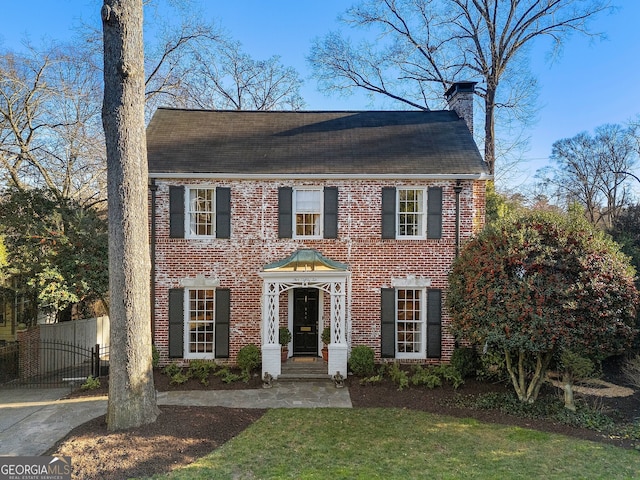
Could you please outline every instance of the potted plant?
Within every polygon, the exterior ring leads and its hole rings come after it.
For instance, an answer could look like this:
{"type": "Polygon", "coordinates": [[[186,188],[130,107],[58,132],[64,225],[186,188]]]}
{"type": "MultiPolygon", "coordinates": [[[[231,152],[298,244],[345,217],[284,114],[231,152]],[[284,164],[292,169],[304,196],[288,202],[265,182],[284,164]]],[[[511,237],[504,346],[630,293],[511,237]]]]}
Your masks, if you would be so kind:
{"type": "Polygon", "coordinates": [[[279,332],[279,342],[281,345],[281,361],[286,363],[288,356],[288,345],[291,340],[291,333],[288,328],[284,327],[280,327],[279,332]]]}
{"type": "Polygon", "coordinates": [[[321,351],[322,353],[322,357],[324,361],[328,361],[328,345],[331,341],[331,331],[329,326],[325,326],[323,330],[321,335],[321,339],[323,343],[323,347],[321,351]]]}

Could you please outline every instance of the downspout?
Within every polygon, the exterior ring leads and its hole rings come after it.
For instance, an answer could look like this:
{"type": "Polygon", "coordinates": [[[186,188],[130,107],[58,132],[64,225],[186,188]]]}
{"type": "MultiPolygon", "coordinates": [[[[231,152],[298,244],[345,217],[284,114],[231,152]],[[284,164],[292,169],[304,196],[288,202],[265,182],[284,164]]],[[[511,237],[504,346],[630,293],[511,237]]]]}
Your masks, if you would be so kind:
{"type": "Polygon", "coordinates": [[[156,270],[156,194],[158,187],[155,182],[155,179],[151,179],[151,182],[149,186],[151,193],[151,215],[150,238],[150,253],[151,261],[150,284],[150,304],[151,326],[151,332],[152,344],[155,344],[155,292],[156,270]]]}
{"type": "Polygon", "coordinates": [[[461,181],[457,179],[454,191],[456,196],[455,203],[455,214],[456,218],[455,229],[455,257],[458,258],[460,251],[460,195],[462,191],[461,181]]]}

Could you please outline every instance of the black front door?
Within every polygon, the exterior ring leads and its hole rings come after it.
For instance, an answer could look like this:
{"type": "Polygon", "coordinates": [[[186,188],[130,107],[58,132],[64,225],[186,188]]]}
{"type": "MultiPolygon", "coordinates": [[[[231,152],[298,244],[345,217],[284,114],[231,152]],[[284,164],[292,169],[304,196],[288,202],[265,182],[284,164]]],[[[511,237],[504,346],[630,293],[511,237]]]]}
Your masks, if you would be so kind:
{"type": "Polygon", "coordinates": [[[314,288],[299,288],[294,290],[294,295],[293,306],[294,310],[293,317],[293,355],[317,355],[318,351],[318,316],[319,290],[314,288]]]}

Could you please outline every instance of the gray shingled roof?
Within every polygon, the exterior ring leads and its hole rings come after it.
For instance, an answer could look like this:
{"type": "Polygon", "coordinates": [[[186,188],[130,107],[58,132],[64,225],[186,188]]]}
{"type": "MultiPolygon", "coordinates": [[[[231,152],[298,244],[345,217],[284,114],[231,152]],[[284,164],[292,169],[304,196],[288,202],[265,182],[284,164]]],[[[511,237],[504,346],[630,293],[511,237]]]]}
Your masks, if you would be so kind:
{"type": "Polygon", "coordinates": [[[400,174],[439,175],[448,174],[479,175],[488,173],[486,166],[464,121],[451,111],[354,111],[350,112],[210,111],[159,108],[147,128],[148,165],[150,174],[199,174],[214,173],[235,175],[240,174],[284,175],[325,174],[400,174]]]}

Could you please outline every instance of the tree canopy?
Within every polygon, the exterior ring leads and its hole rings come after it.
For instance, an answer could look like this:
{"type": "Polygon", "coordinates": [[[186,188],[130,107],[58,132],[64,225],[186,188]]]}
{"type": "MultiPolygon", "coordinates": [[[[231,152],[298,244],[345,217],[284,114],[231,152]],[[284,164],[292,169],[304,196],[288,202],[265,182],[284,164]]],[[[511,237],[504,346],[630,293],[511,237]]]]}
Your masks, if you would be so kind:
{"type": "Polygon", "coordinates": [[[638,295],[634,282],[634,270],[614,242],[576,214],[566,216],[551,212],[530,212],[494,222],[464,247],[454,263],[449,279],[450,284],[446,302],[451,318],[451,329],[455,336],[482,347],[495,349],[503,354],[516,392],[521,401],[533,402],[536,398],[547,368],[554,354],[567,350],[599,359],[621,351],[630,345],[636,332],[634,326],[638,295]]]}
{"type": "Polygon", "coordinates": [[[638,162],[638,154],[636,150],[636,133],[634,128],[615,124],[605,124],[596,128],[593,135],[587,132],[582,132],[570,138],[560,139],[553,143],[551,158],[553,165],[540,170],[536,175],[544,188],[566,205],[577,202],[584,208],[587,219],[593,224],[609,230],[616,222],[617,218],[630,203],[631,195],[630,185],[633,179],[629,173],[638,162]]]}
{"type": "Polygon", "coordinates": [[[100,300],[106,309],[106,297],[108,289],[107,248],[107,221],[93,209],[85,207],[72,200],[61,201],[45,189],[20,190],[15,188],[7,191],[0,204],[0,233],[3,237],[6,250],[6,262],[3,266],[0,258],[0,271],[5,277],[17,279],[23,295],[36,299],[39,308],[56,314],[75,303],[84,314],[93,315],[92,303],[100,300]]]}
{"type": "MultiPolygon", "coordinates": [[[[482,99],[484,112],[484,141],[485,159],[493,174],[496,155],[496,118],[500,111],[507,115],[501,127],[508,129],[514,121],[527,124],[537,94],[535,77],[528,68],[530,47],[538,38],[550,41],[553,53],[558,52],[567,36],[573,33],[591,34],[588,23],[595,16],[611,9],[609,0],[472,0],[362,0],[347,10],[343,20],[348,25],[376,35],[373,42],[369,36],[357,44],[340,32],[331,32],[314,43],[309,59],[322,89],[347,94],[352,88],[362,89],[414,108],[429,110],[454,81],[479,81],[477,93],[482,99]]],[[[508,137],[512,140],[517,136],[511,130],[508,137]]]]}

